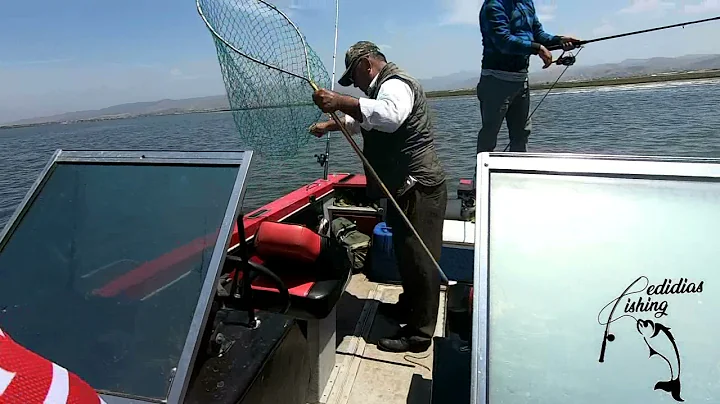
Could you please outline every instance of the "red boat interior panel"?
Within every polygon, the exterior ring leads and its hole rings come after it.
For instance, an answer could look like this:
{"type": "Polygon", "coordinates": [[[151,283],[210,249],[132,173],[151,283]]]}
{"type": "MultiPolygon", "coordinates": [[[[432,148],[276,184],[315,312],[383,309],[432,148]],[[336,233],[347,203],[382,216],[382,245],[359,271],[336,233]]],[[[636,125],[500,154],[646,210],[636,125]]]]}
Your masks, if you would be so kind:
{"type": "MultiPolygon", "coordinates": [[[[271,202],[270,203],[247,214],[244,219],[245,235],[254,235],[262,222],[267,221],[280,221],[295,212],[330,192],[341,183],[343,187],[349,185],[341,182],[345,179],[358,176],[351,174],[333,174],[328,176],[328,180],[320,179],[315,181],[271,202]]],[[[234,247],[239,243],[237,227],[235,227],[231,240],[230,247],[234,247]]]]}

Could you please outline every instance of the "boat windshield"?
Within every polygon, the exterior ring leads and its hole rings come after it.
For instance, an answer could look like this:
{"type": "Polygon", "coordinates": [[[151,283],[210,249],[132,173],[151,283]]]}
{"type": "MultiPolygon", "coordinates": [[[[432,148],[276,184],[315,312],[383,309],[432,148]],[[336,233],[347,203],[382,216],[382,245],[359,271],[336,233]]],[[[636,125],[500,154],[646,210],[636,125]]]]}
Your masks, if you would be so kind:
{"type": "Polygon", "coordinates": [[[476,342],[474,403],[516,402],[533,403],[631,403],[716,402],[720,395],[717,341],[720,331],[708,320],[717,316],[720,294],[714,292],[718,251],[716,233],[720,225],[720,160],[609,157],[503,156],[482,157],[478,178],[482,178],[478,253],[475,318],[477,324],[473,341],[488,341],[486,346],[476,342]]]}
{"type": "Polygon", "coordinates": [[[48,168],[44,179],[19,214],[7,227],[5,237],[0,240],[0,326],[22,345],[75,373],[100,392],[153,401],[166,400],[181,374],[185,385],[195,340],[200,332],[195,323],[205,314],[213,281],[206,282],[206,277],[217,277],[221,251],[226,250],[249,162],[241,159],[230,164],[216,164],[181,161],[168,164],[128,161],[63,161],[60,157],[48,168]]]}

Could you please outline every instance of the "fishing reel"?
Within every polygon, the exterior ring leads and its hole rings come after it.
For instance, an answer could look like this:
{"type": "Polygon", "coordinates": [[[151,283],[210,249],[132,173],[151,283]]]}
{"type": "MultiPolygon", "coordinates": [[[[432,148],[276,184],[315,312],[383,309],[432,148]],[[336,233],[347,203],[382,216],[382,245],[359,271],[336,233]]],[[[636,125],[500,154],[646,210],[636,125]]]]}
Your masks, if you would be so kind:
{"type": "Polygon", "coordinates": [[[576,57],[572,54],[567,56],[562,56],[560,57],[554,62],[553,63],[560,66],[566,66],[568,67],[574,65],[576,61],[576,57]]]}
{"type": "Polygon", "coordinates": [[[315,154],[314,156],[316,159],[318,164],[322,167],[324,167],[327,162],[328,158],[327,152],[322,154],[315,154]]]}
{"type": "Polygon", "coordinates": [[[569,67],[575,64],[576,60],[576,56],[571,53],[566,56],[565,55],[565,51],[552,63],[560,66],[564,66],[569,67]]]}

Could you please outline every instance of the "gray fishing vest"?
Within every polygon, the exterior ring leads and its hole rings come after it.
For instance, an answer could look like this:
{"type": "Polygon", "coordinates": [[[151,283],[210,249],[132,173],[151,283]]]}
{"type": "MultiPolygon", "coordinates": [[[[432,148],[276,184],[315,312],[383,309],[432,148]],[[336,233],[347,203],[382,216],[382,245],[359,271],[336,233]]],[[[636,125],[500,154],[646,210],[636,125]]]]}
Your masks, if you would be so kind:
{"type": "MultiPolygon", "coordinates": [[[[364,149],[363,153],[393,196],[398,197],[408,190],[407,180],[410,175],[424,186],[434,186],[442,184],[445,179],[445,174],[434,147],[434,129],[423,89],[417,81],[392,63],[387,63],[385,67],[379,72],[375,86],[369,90],[368,96],[372,99],[376,99],[382,84],[389,79],[394,78],[400,79],[409,85],[414,95],[414,107],[405,122],[393,133],[362,129],[364,149]]],[[[381,198],[385,196],[370,175],[366,175],[367,179],[367,191],[370,198],[381,198]]]]}

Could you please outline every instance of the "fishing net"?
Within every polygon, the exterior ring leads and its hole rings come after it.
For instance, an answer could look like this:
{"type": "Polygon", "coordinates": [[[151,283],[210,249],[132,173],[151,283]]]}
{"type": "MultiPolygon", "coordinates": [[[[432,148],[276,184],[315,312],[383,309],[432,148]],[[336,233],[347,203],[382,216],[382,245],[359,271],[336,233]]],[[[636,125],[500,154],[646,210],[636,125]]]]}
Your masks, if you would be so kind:
{"type": "Polygon", "coordinates": [[[275,6],[263,0],[197,0],[198,11],[212,34],[233,118],[243,146],[265,156],[289,157],[294,155],[315,137],[308,133],[308,128],[320,119],[322,112],[312,101],[313,87],[308,83],[312,82],[321,88],[330,88],[330,78],[321,60],[308,44],[293,22],[275,6]]]}
{"type": "MultiPolygon", "coordinates": [[[[212,34],[215,44],[234,120],[244,144],[261,154],[285,157],[294,155],[312,138],[307,129],[320,118],[323,112],[311,101],[314,88],[330,88],[329,77],[324,66],[293,22],[275,6],[263,0],[196,0],[198,11],[212,34]]],[[[363,162],[368,174],[376,180],[387,197],[437,268],[444,282],[451,284],[420,236],[351,136],[340,120],[336,113],[331,113],[333,120],[338,124],[346,139],[363,162]]]]}

